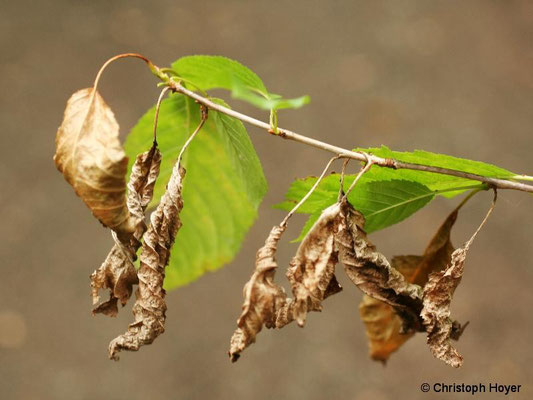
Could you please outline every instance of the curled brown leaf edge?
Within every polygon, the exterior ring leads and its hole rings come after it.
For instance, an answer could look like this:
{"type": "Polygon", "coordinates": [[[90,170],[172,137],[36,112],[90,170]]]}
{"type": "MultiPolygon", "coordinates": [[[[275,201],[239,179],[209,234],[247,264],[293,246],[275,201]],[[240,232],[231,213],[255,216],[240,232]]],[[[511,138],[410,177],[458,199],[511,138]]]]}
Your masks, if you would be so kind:
{"type": "Polygon", "coordinates": [[[119,58],[130,57],[141,58],[151,64],[147,59],[135,54],[125,54],[114,57],[104,64],[96,78],[94,87],[77,91],[68,100],[63,121],[56,134],[56,153],[54,157],[55,164],[95,216],[103,225],[111,229],[115,244],[102,264],[91,276],[91,289],[94,307],[93,314],[101,313],[110,316],[117,316],[119,300],[123,306],[131,296],[134,284],[138,284],[133,312],[135,320],[129,327],[126,333],[114,339],[109,345],[109,357],[118,361],[118,353],[122,350],[136,351],[143,345],[152,343],[164,330],[166,306],[163,285],[165,268],[168,264],[171,249],[181,224],[179,214],[183,206],[182,195],[182,184],[186,171],[181,165],[181,159],[185,150],[207,120],[209,110],[201,104],[201,122],[182,147],[165,192],[158,206],[151,216],[148,229],[144,221],[146,208],[152,199],[155,182],[159,174],[161,157],[156,140],[157,119],[162,98],[170,88],[164,87],[157,102],[154,124],[154,143],[150,150],[137,156],[129,179],[127,199],[125,179],[128,160],[119,140],[119,127],[112,112],[96,89],[100,76],[108,64],[119,58]],[[109,288],[110,299],[99,304],[99,290],[109,288]],[[141,247],[140,267],[137,272],[134,265],[138,248],[141,247]]]}
{"type": "Polygon", "coordinates": [[[128,198],[127,203],[130,214],[135,216],[138,222],[134,232],[126,237],[113,235],[116,242],[103,263],[91,276],[91,288],[94,307],[93,314],[101,313],[110,316],[115,316],[118,312],[118,300],[123,307],[132,295],[133,285],[138,283],[137,272],[133,263],[138,258],[136,254],[141,245],[141,239],[147,228],[144,221],[146,208],[152,199],[154,187],[159,171],[161,160],[161,154],[155,142],[149,151],[139,155],[133,165],[128,186],[128,198]],[[108,288],[110,292],[110,299],[99,304],[99,289],[108,288]]]}
{"type": "MultiPolygon", "coordinates": [[[[182,156],[190,143],[200,131],[208,117],[207,107],[201,106],[201,119],[199,124],[183,146],[179,154],[166,189],[157,208],[150,216],[150,224],[143,236],[143,241],[140,258],[140,267],[137,273],[138,279],[138,288],[136,292],[136,301],[133,307],[134,322],[130,324],[126,332],[112,340],[109,345],[109,357],[114,360],[119,360],[119,354],[121,350],[137,351],[143,346],[151,343],[165,331],[166,310],[165,293],[163,288],[165,269],[168,264],[172,247],[181,224],[179,215],[183,207],[182,190],[186,170],[181,165],[182,156]]],[[[159,105],[165,91],[160,94],[159,105]]]]}
{"type": "Polygon", "coordinates": [[[334,270],[337,260],[332,238],[335,216],[325,210],[303,240],[290,264],[287,274],[292,290],[293,298],[288,298],[283,288],[273,282],[278,265],[275,257],[278,243],[287,226],[287,222],[300,205],[304,203],[325,175],[333,161],[341,157],[337,156],[331,159],[311,189],[287,215],[280,225],[273,227],[263,246],[257,251],[255,269],[250,279],[245,285],[243,290],[244,302],[241,315],[237,321],[237,327],[230,341],[229,357],[234,363],[246,347],[255,342],[256,336],[264,327],[280,329],[296,319],[300,327],[304,325],[308,311],[322,311],[321,302],[326,298],[342,290],[334,275],[334,270]]]}
{"type": "MultiPolygon", "coordinates": [[[[366,301],[378,302],[384,307],[390,323],[390,333],[398,342],[382,351],[382,360],[386,360],[391,353],[413,334],[417,332],[427,332],[429,346],[434,356],[455,367],[461,365],[451,344],[450,339],[458,340],[465,327],[449,318],[449,307],[453,293],[459,282],[468,248],[492,211],[495,200],[483,222],[466,245],[455,251],[450,241],[450,231],[457,217],[458,210],[464,202],[449,215],[432,239],[423,256],[399,256],[394,258],[392,266],[368,239],[364,229],[365,220],[362,214],[353,208],[344,195],[336,204],[325,209],[304,239],[290,263],[287,274],[292,290],[293,298],[288,298],[284,290],[274,282],[277,265],[275,255],[278,243],[286,226],[282,224],[272,229],[264,245],[257,253],[255,271],[245,286],[243,311],[237,322],[237,329],[231,338],[229,354],[232,361],[236,361],[243,350],[255,341],[263,326],[270,328],[280,328],[295,320],[303,327],[308,311],[321,311],[323,299],[342,290],[335,277],[335,266],[338,261],[342,263],[349,278],[365,295],[366,301]]],[[[386,346],[392,337],[385,336],[386,346]]]]}
{"type": "MultiPolygon", "coordinates": [[[[377,361],[386,362],[392,353],[399,349],[415,333],[402,333],[402,320],[396,313],[393,307],[368,295],[364,295],[359,306],[360,316],[365,325],[368,341],[370,357],[377,361]]],[[[450,239],[451,230],[457,218],[462,203],[454,210],[448,216],[431,239],[422,256],[414,255],[394,256],[391,260],[391,265],[403,275],[407,281],[423,287],[427,282],[430,273],[442,270],[447,266],[454,248],[450,239]]]]}
{"type": "Polygon", "coordinates": [[[455,290],[460,283],[464,272],[464,266],[467,253],[475,238],[486,222],[493,211],[497,200],[497,191],[493,188],[494,194],[492,203],[487,213],[478,228],[467,242],[452,253],[450,262],[445,270],[430,273],[428,283],[424,286],[423,301],[423,307],[421,314],[427,335],[427,342],[434,357],[455,368],[462,366],[463,358],[452,345],[450,339],[458,339],[465,328],[450,318],[451,310],[451,303],[455,290]]]}

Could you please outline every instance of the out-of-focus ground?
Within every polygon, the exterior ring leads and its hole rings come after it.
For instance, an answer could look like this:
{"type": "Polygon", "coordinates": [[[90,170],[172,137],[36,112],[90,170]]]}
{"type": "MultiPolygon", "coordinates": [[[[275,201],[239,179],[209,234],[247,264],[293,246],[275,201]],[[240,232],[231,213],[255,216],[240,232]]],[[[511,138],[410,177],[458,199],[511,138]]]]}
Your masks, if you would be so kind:
{"type": "MultiPolygon", "coordinates": [[[[402,151],[418,148],[497,163],[515,172],[532,174],[533,116],[533,3],[529,1],[223,1],[3,1],[0,6],[0,119],[2,141],[0,163],[1,240],[0,315],[0,398],[8,400],[145,399],[333,399],[374,400],[446,398],[442,395],[420,393],[422,382],[522,384],[518,398],[532,398],[533,260],[533,196],[502,191],[496,211],[470,251],[465,276],[453,304],[454,317],[471,323],[458,345],[466,361],[457,371],[432,358],[422,334],[409,342],[383,366],[368,359],[365,333],[357,311],[360,294],[340,273],[345,292],[326,300],[324,313],[310,315],[305,330],[292,326],[278,332],[264,331],[234,366],[225,356],[242,300],[242,285],[250,276],[256,251],[272,225],[279,222],[284,214],[270,207],[282,198],[293,178],[319,173],[330,154],[278,139],[251,127],[250,132],[271,187],[255,224],[236,259],[224,269],[169,294],[166,333],[151,346],[126,355],[117,363],[107,360],[107,344],[131,319],[129,307],[116,319],[90,316],[88,276],[104,259],[112,238],[93,218],[53,166],[54,138],[69,94],[91,84],[100,65],[114,53],[140,51],[161,66],[188,54],[220,54],[239,60],[256,71],[272,91],[289,96],[310,94],[313,102],[302,110],[281,112],[281,126],[345,147],[385,144],[402,151]]],[[[129,59],[110,66],[103,79],[100,90],[114,110],[125,134],[157,97],[156,82],[141,62],[129,59]]],[[[438,200],[408,221],[371,237],[386,255],[418,253],[457,201],[438,200]]],[[[453,234],[456,246],[470,236],[490,202],[489,193],[478,195],[464,210],[453,234]]],[[[296,218],[280,250],[279,263],[285,265],[296,248],[287,239],[295,236],[304,220],[296,218]]],[[[233,106],[266,119],[266,115],[233,100],[233,106]]],[[[482,398],[502,398],[487,393],[482,398]]],[[[449,395],[467,399],[472,395],[449,395]]]]}

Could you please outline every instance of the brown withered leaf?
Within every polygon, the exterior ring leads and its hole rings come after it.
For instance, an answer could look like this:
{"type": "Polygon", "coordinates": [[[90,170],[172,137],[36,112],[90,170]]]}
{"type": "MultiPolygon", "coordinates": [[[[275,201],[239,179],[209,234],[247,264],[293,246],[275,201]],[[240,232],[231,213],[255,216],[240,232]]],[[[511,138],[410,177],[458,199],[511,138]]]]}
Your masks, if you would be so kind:
{"type": "Polygon", "coordinates": [[[56,166],[78,195],[90,209],[95,217],[105,226],[115,230],[118,234],[134,232],[136,224],[135,218],[131,217],[126,204],[126,177],[128,160],[119,140],[119,127],[111,110],[93,87],[76,91],[67,102],[63,121],[57,132],[56,139],[56,152],[54,159],[56,166]]]}
{"type": "Polygon", "coordinates": [[[283,288],[277,285],[274,281],[276,271],[278,266],[275,255],[280,238],[286,228],[285,224],[273,227],[262,248],[257,251],[255,269],[249,281],[245,284],[243,292],[244,299],[243,310],[237,322],[238,327],[231,338],[229,356],[234,363],[239,357],[242,351],[251,344],[255,342],[256,336],[264,326],[268,328],[281,328],[299,318],[304,322],[307,311],[320,311],[322,300],[342,290],[333,273],[337,260],[333,244],[333,233],[332,228],[335,223],[335,217],[325,211],[303,241],[291,263],[291,267],[287,275],[293,287],[293,293],[298,297],[294,299],[288,298],[283,288]],[[324,241],[320,235],[329,235],[324,241]]]}
{"type": "Polygon", "coordinates": [[[133,263],[136,258],[136,253],[141,244],[140,240],[146,230],[146,225],[144,221],[144,212],[152,198],[155,182],[158,176],[161,160],[161,154],[155,143],[150,150],[138,156],[133,166],[128,185],[128,196],[127,203],[130,214],[134,216],[138,222],[134,232],[130,235],[124,235],[120,238],[115,236],[117,242],[113,247],[103,263],[91,276],[91,285],[94,308],[93,314],[100,313],[115,317],[118,312],[118,300],[124,306],[132,295],[132,286],[138,283],[137,272],[133,263]],[[110,299],[98,305],[99,299],[99,290],[105,288],[110,289],[110,299]]]}
{"type": "MultiPolygon", "coordinates": [[[[362,321],[365,325],[369,348],[369,354],[372,359],[377,361],[386,362],[392,353],[398,349],[407,340],[414,335],[414,332],[402,333],[403,322],[391,306],[384,302],[373,298],[365,294],[362,299],[359,305],[359,310],[362,321]]],[[[398,270],[408,280],[411,273],[411,277],[422,257],[417,256],[401,256],[392,258],[391,263],[392,267],[398,270]],[[409,268],[407,270],[403,270],[398,266],[403,264],[409,268]],[[412,261],[408,259],[412,257],[412,261]]]]}
{"type": "Polygon", "coordinates": [[[133,285],[138,284],[137,273],[133,264],[125,254],[120,245],[115,244],[100,267],[91,274],[91,291],[93,299],[93,315],[99,314],[103,314],[114,318],[118,313],[118,300],[124,306],[131,296],[133,289],[133,285]],[[99,303],[100,297],[98,293],[99,289],[109,288],[109,300],[99,303]]]}
{"type": "Polygon", "coordinates": [[[463,362],[463,358],[451,344],[450,340],[461,327],[452,321],[450,317],[450,305],[454,293],[461,280],[464,270],[464,263],[469,246],[465,246],[454,251],[452,255],[450,267],[443,271],[434,273],[430,275],[429,280],[424,289],[424,307],[421,313],[428,335],[428,344],[433,355],[437,358],[456,368],[460,367],[463,362]]]}
{"type": "MultiPolygon", "coordinates": [[[[276,313],[276,329],[284,328],[283,327],[297,319],[297,317],[302,315],[302,304],[295,299],[287,297],[284,303],[281,304],[276,313]]],[[[336,275],[332,275],[330,281],[321,297],[324,300],[334,294],[339,293],[342,289],[335,276],[336,275]]],[[[317,301],[316,306],[310,306],[308,298],[308,304],[306,307],[306,312],[313,311],[322,311],[321,302],[317,301]]],[[[305,323],[306,314],[303,317],[303,322],[305,323]]],[[[304,324],[300,324],[302,328],[304,324]]]]}
{"type": "Polygon", "coordinates": [[[366,294],[391,306],[402,319],[402,333],[422,331],[422,324],[419,314],[422,307],[422,287],[408,282],[400,272],[391,266],[385,256],[378,252],[373,244],[369,241],[363,228],[365,223],[363,215],[354,209],[345,198],[338,204],[341,221],[334,239],[339,252],[339,259],[343,263],[348,276],[356,286],[366,294]]]}
{"type": "Polygon", "coordinates": [[[152,343],[158,336],[164,332],[165,315],[166,311],[165,294],[163,287],[165,268],[168,264],[171,249],[178,231],[181,226],[179,214],[183,206],[182,195],[182,184],[186,170],[176,163],[166,190],[156,210],[150,216],[151,223],[145,234],[140,257],[140,267],[138,271],[139,286],[136,295],[136,301],[133,307],[133,311],[135,322],[130,325],[126,333],[112,340],[109,346],[109,355],[111,359],[118,360],[118,353],[122,350],[137,351],[141,346],[152,343]]]}
{"type": "Polygon", "coordinates": [[[282,225],[273,227],[263,246],[257,251],[255,269],[250,279],[245,285],[243,291],[244,301],[242,313],[237,321],[238,327],[231,338],[229,355],[233,363],[239,358],[242,351],[251,344],[255,342],[256,335],[262,330],[263,325],[269,328],[275,327],[278,310],[284,307],[286,296],[283,288],[274,283],[275,273],[278,265],[275,256],[277,245],[287,225],[282,225]]]}
{"type": "MultiPolygon", "coordinates": [[[[365,295],[359,306],[360,315],[365,325],[369,344],[369,352],[372,359],[383,362],[387,361],[391,354],[395,351],[412,336],[414,332],[402,334],[402,321],[391,306],[381,301],[365,295]]],[[[427,282],[429,273],[442,270],[447,266],[454,249],[450,240],[451,230],[457,218],[458,210],[456,209],[445,220],[431,240],[422,256],[409,255],[405,256],[396,256],[392,258],[391,265],[401,273],[408,282],[417,284],[423,287],[427,282]]]]}
{"type": "MultiPolygon", "coordinates": [[[[325,298],[342,290],[334,275],[336,265],[338,261],[338,254],[335,244],[335,235],[340,222],[339,206],[336,204],[329,207],[322,212],[319,218],[304,238],[291,262],[286,275],[291,283],[294,300],[286,305],[288,310],[281,312],[284,316],[292,313],[299,326],[304,326],[308,311],[322,311],[321,303],[325,298]]],[[[281,318],[278,325],[282,323],[281,318]]]]}
{"type": "Polygon", "coordinates": [[[430,274],[428,282],[424,287],[423,298],[423,308],[420,313],[428,336],[427,340],[431,351],[435,357],[456,368],[462,366],[463,358],[451,344],[451,339],[458,339],[465,327],[450,318],[450,306],[453,295],[461,280],[464,270],[464,265],[467,253],[473,241],[494,209],[498,193],[494,189],[494,199],[485,217],[476,231],[466,243],[452,253],[450,262],[446,269],[430,274]]]}

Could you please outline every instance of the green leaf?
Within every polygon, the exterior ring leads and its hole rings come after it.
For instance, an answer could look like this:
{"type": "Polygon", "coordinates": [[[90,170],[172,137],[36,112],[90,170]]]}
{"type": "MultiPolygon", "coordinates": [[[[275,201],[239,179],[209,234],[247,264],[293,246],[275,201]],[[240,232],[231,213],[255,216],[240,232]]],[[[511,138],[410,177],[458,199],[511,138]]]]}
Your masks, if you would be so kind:
{"type": "Polygon", "coordinates": [[[274,110],[286,108],[297,108],[301,107],[309,102],[309,95],[293,99],[285,99],[278,95],[269,93],[261,79],[250,69],[236,61],[220,56],[197,55],[182,57],[172,64],[172,68],[179,76],[185,80],[185,84],[192,85],[192,89],[196,88],[205,91],[212,89],[225,89],[231,91],[233,97],[247,102],[259,108],[267,110],[274,110]]]}
{"type": "Polygon", "coordinates": [[[255,106],[261,109],[268,110],[274,110],[291,108],[296,109],[302,107],[310,102],[310,96],[304,96],[292,99],[284,99],[282,96],[274,94],[266,94],[258,93],[241,84],[236,82],[233,88],[232,93],[232,97],[246,101],[255,106]]]}
{"type": "MultiPolygon", "coordinates": [[[[401,180],[379,181],[374,181],[367,179],[365,174],[348,197],[349,201],[364,215],[366,220],[365,229],[369,233],[386,228],[407,218],[430,202],[436,194],[426,186],[417,182],[401,180]]],[[[310,217],[297,240],[301,240],[305,235],[319,216],[321,211],[337,201],[339,186],[339,174],[332,174],[325,178],[305,203],[298,209],[298,213],[311,213],[310,217]]],[[[286,196],[286,201],[274,206],[289,211],[310,189],[316,181],[316,177],[303,178],[293,182],[286,196]]],[[[354,176],[345,176],[345,191],[353,181],[354,176]]]]}
{"type": "Polygon", "coordinates": [[[389,181],[383,181],[371,182],[354,190],[349,197],[354,207],[364,215],[366,220],[365,228],[368,233],[380,230],[404,220],[429,203],[434,197],[434,193],[426,186],[416,182],[400,180],[393,180],[389,181]]]}
{"type": "MultiPolygon", "coordinates": [[[[467,190],[487,187],[479,181],[421,171],[402,169],[395,170],[374,165],[362,178],[349,197],[350,202],[366,217],[366,228],[369,233],[385,228],[401,221],[428,204],[435,195],[453,197],[467,190]]],[[[405,162],[457,170],[482,176],[504,179],[517,179],[517,174],[490,164],[419,150],[412,152],[395,152],[383,145],[381,148],[358,148],[354,150],[370,153],[383,158],[390,158],[405,162]]],[[[338,196],[339,174],[332,174],[324,179],[315,191],[297,212],[312,214],[297,240],[301,240],[319,216],[322,210],[335,202],[338,196]]],[[[286,201],[274,206],[289,211],[308,191],[318,178],[311,177],[294,181],[286,195],[286,201]]],[[[345,177],[345,190],[354,178],[354,174],[345,177]]]]}
{"type": "Polygon", "coordinates": [[[403,152],[393,151],[385,146],[379,148],[357,149],[357,151],[364,151],[380,157],[391,158],[404,162],[451,169],[483,176],[504,179],[508,179],[513,178],[516,174],[497,166],[483,162],[460,158],[442,154],[434,153],[422,150],[415,150],[412,152],[403,152]]]}
{"type": "MultiPolygon", "coordinates": [[[[383,146],[380,148],[358,148],[353,150],[370,153],[383,158],[392,158],[404,162],[419,164],[456,170],[484,176],[505,179],[510,179],[514,178],[516,174],[502,168],[486,163],[464,159],[442,154],[438,154],[420,150],[416,150],[412,152],[399,152],[390,150],[387,146],[383,146]]],[[[442,195],[446,197],[453,197],[463,191],[447,191],[452,188],[473,185],[483,186],[481,182],[463,178],[421,171],[407,170],[405,169],[393,170],[389,168],[374,166],[364,175],[367,179],[379,181],[380,180],[401,179],[413,181],[423,184],[436,191],[443,191],[442,195]]]]}
{"type": "MultiPolygon", "coordinates": [[[[216,270],[233,259],[249,229],[257,217],[257,209],[267,190],[267,184],[259,161],[245,129],[240,121],[211,110],[206,123],[185,153],[183,163],[187,171],[183,192],[184,207],[180,216],[183,225],[178,233],[173,253],[166,271],[165,288],[170,289],[189,283],[208,271],[216,270]]],[[[174,95],[162,102],[157,134],[157,138],[163,157],[160,176],[156,184],[152,206],[156,204],[165,190],[172,168],[185,141],[199,123],[200,115],[198,106],[190,99],[180,95],[174,95]]],[[[140,120],[130,133],[124,146],[132,164],[137,154],[149,148],[151,143],[155,108],[151,108],[140,120]]]]}
{"type": "Polygon", "coordinates": [[[259,92],[264,93],[268,92],[261,79],[255,73],[245,66],[238,62],[222,56],[194,55],[196,56],[186,56],[179,59],[172,64],[172,69],[177,72],[179,76],[191,81],[198,87],[203,90],[207,90],[219,88],[232,91],[235,80],[259,92]]]}

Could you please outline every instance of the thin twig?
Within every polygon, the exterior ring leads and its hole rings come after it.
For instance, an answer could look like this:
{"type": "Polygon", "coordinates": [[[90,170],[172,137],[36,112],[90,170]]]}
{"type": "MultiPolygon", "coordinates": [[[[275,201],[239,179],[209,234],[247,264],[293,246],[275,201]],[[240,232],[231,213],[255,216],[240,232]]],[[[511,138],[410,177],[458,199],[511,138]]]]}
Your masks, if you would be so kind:
{"type": "Polygon", "coordinates": [[[93,86],[96,88],[103,72],[107,67],[109,64],[119,59],[124,58],[136,58],[140,59],[144,61],[150,66],[152,66],[152,64],[150,60],[143,56],[139,54],[135,53],[123,53],[125,54],[120,54],[110,58],[104,63],[98,72],[93,86]]]}
{"type": "Polygon", "coordinates": [[[161,92],[158,98],[156,105],[154,117],[153,134],[153,141],[154,145],[157,145],[157,127],[160,108],[162,101],[163,98],[167,91],[171,90],[171,88],[167,86],[161,91],[161,92]]]}
{"type": "Polygon", "coordinates": [[[343,157],[339,155],[330,159],[323,171],[314,184],[304,197],[300,200],[286,216],[280,224],[279,226],[281,227],[285,226],[290,218],[297,210],[311,195],[318,186],[321,181],[324,177],[333,162],[338,159],[343,157]]]}
{"type": "Polygon", "coordinates": [[[368,161],[361,169],[360,171],[346,192],[343,197],[343,200],[347,198],[347,197],[353,189],[362,176],[371,168],[374,163],[372,161],[368,161]]]}
{"type": "Polygon", "coordinates": [[[476,236],[480,231],[486,222],[493,211],[497,200],[497,189],[493,188],[494,195],[493,198],[491,205],[487,213],[479,226],[470,239],[465,243],[463,247],[466,249],[468,249],[472,243],[476,236]]]}
{"type": "MultiPolygon", "coordinates": [[[[308,145],[352,159],[368,162],[383,167],[398,169],[407,169],[453,176],[482,182],[499,189],[510,189],[533,193],[533,185],[503,179],[488,177],[456,170],[419,164],[403,162],[398,160],[380,157],[370,154],[352,151],[301,135],[295,132],[282,128],[278,128],[278,133],[272,133],[270,124],[215,103],[209,99],[194,92],[182,86],[179,82],[172,79],[157,67],[152,65],[151,70],[157,76],[168,86],[172,88],[175,92],[183,94],[211,109],[238,119],[265,130],[276,136],[308,145]]],[[[515,179],[521,175],[515,175],[515,179]]]]}
{"type": "Polygon", "coordinates": [[[194,132],[192,133],[183,146],[178,156],[177,160],[176,165],[180,165],[182,156],[190,143],[201,129],[208,118],[208,109],[204,105],[200,104],[201,114],[201,120],[199,124],[196,128],[194,132]]]}
{"type": "Polygon", "coordinates": [[[348,158],[347,157],[343,163],[340,176],[340,187],[339,191],[338,200],[340,201],[344,193],[344,185],[345,171],[350,159],[348,158]]]}

